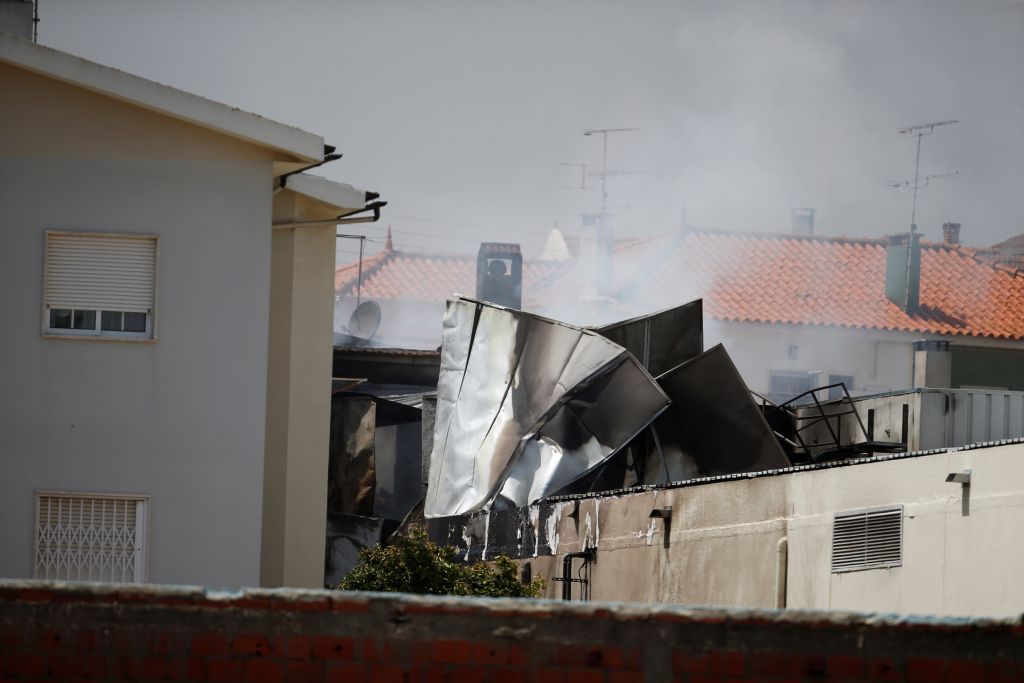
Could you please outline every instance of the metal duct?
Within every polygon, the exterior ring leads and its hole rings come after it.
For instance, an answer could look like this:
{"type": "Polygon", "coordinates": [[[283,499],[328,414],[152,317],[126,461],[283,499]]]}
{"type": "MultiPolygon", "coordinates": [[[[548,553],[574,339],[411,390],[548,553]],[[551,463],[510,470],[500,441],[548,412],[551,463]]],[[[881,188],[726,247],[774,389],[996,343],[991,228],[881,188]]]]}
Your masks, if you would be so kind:
{"type": "Polygon", "coordinates": [[[507,505],[524,505],[567,484],[614,453],[651,422],[670,404],[667,396],[629,352],[593,331],[463,297],[448,301],[444,322],[435,432],[425,512],[427,518],[461,514],[483,508],[499,495],[507,505]]]}

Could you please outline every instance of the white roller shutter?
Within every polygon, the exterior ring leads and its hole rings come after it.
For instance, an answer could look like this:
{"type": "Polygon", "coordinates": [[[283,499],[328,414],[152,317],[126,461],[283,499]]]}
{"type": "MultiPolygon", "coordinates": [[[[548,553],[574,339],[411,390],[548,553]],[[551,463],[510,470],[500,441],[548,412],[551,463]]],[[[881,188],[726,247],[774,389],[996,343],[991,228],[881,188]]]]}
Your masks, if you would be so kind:
{"type": "Polygon", "coordinates": [[[47,232],[46,251],[45,304],[51,308],[64,308],[151,312],[154,304],[156,257],[156,238],[152,236],[89,235],[47,232]]]}

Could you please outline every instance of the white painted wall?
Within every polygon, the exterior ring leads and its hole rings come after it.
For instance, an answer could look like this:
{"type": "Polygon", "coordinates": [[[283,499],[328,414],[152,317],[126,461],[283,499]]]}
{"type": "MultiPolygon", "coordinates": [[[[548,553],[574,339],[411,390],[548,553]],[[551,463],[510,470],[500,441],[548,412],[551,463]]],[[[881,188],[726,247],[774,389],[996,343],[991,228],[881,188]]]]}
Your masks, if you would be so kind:
{"type": "MultiPolygon", "coordinates": [[[[562,555],[596,545],[599,555],[589,570],[591,599],[748,607],[775,607],[779,585],[778,541],[787,540],[786,607],[951,615],[1006,617],[1024,613],[1024,547],[1019,542],[1019,530],[1024,523],[1024,443],[862,464],[582,500],[575,518],[573,502],[557,503],[547,528],[557,535],[555,556],[528,558],[535,572],[549,578],[560,576],[562,555]],[[836,512],[903,504],[903,566],[832,574],[831,569],[832,520],[836,512]],[[973,469],[968,514],[963,515],[961,486],[944,481],[947,473],[973,469]],[[670,542],[666,548],[663,521],[649,519],[651,510],[672,506],[670,542]]],[[[558,599],[563,584],[549,581],[545,596],[558,599]]]]}
{"type": "Polygon", "coordinates": [[[0,577],[32,576],[33,492],[39,489],[138,493],[150,495],[150,582],[224,586],[258,585],[259,574],[270,261],[270,160],[99,159],[62,157],[50,150],[52,158],[0,157],[0,444],[0,577]],[[160,235],[157,294],[159,338],[155,344],[40,339],[44,233],[48,229],[146,233],[160,235]]]}

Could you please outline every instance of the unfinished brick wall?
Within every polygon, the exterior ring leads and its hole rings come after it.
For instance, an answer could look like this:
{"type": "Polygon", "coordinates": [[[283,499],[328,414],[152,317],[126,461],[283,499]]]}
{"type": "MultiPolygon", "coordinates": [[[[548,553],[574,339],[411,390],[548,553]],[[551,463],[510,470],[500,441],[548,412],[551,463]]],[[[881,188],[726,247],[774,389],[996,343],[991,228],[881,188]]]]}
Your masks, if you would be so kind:
{"type": "Polygon", "coordinates": [[[1024,681],[1024,626],[1019,622],[905,619],[822,613],[789,613],[561,603],[527,600],[487,600],[346,593],[253,590],[231,595],[186,588],[89,587],[31,582],[0,582],[0,668],[3,680],[101,680],[280,681],[557,681],[561,682],[692,681],[816,681],[979,682],[1024,681]]]}

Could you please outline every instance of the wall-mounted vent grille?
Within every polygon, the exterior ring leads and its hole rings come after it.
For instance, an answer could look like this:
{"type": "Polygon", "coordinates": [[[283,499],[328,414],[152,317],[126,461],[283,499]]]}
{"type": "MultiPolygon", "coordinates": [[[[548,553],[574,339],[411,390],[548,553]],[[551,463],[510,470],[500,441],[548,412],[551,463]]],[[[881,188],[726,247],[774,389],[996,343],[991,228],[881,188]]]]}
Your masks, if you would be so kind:
{"type": "Polygon", "coordinates": [[[836,513],[834,518],[832,548],[832,573],[870,569],[902,566],[902,532],[903,506],[892,507],[836,513]]]}

